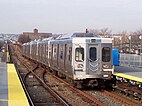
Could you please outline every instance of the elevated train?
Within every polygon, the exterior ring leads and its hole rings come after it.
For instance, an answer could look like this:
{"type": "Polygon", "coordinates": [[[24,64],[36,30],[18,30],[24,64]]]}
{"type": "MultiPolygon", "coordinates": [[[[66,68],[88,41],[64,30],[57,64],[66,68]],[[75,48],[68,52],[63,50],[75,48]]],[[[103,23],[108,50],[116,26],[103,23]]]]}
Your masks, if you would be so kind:
{"type": "MultiPolygon", "coordinates": [[[[70,83],[77,87],[88,86],[94,87],[95,86],[111,86],[112,84],[112,75],[114,68],[113,70],[112,59],[112,39],[110,38],[105,38],[95,37],[91,34],[82,33],[83,36],[77,37],[73,37],[66,39],[50,39],[42,41],[34,41],[27,43],[23,44],[23,56],[24,56],[50,68],[54,74],[59,75],[57,76],[63,77],[68,79],[70,83]],[[90,37],[86,37],[84,36],[89,36],[90,37]]],[[[76,34],[72,35],[75,36],[75,35],[76,34]]]]}

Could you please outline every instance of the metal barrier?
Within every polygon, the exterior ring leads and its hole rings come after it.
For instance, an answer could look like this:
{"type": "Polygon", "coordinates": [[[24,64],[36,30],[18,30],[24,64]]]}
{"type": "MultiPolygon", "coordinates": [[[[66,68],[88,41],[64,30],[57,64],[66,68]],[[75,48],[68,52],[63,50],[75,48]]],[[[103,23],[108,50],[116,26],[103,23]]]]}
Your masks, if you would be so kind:
{"type": "Polygon", "coordinates": [[[141,55],[133,54],[124,54],[120,53],[119,56],[119,65],[122,66],[126,66],[137,67],[142,68],[142,56],[141,55]]]}

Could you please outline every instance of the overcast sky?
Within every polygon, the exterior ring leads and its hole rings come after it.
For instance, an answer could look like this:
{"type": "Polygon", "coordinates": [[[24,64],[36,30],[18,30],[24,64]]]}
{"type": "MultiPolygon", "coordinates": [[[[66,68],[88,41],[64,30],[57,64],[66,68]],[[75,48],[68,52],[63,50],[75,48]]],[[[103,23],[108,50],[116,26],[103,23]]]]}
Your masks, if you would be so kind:
{"type": "Polygon", "coordinates": [[[121,32],[125,30],[129,32],[132,32],[142,28],[142,0],[0,0],[0,33],[21,33],[24,31],[32,31],[34,28],[38,28],[40,33],[41,32],[64,33],[69,33],[85,31],[85,28],[94,29],[100,29],[106,27],[111,28],[113,33],[117,33],[121,32]]]}

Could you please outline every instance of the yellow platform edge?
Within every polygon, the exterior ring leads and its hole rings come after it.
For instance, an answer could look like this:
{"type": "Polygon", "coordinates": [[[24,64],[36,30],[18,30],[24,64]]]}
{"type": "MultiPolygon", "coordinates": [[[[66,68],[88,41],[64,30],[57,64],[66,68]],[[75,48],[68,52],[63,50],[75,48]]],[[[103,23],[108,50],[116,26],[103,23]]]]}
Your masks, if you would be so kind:
{"type": "Polygon", "coordinates": [[[8,106],[30,106],[27,99],[26,95],[20,82],[20,80],[17,74],[14,64],[7,64],[8,70],[8,106]]]}
{"type": "Polygon", "coordinates": [[[124,78],[138,82],[142,82],[142,78],[140,78],[133,76],[121,73],[116,73],[116,71],[113,75],[124,78]]]}

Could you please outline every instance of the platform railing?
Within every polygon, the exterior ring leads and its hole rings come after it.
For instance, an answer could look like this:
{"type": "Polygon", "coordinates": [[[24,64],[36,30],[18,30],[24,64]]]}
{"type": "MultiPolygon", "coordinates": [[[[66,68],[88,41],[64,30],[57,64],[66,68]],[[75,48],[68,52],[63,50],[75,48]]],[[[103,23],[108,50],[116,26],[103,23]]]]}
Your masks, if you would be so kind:
{"type": "Polygon", "coordinates": [[[119,56],[119,62],[120,66],[126,66],[137,67],[142,68],[142,55],[132,54],[122,54],[122,52],[119,56]]]}

